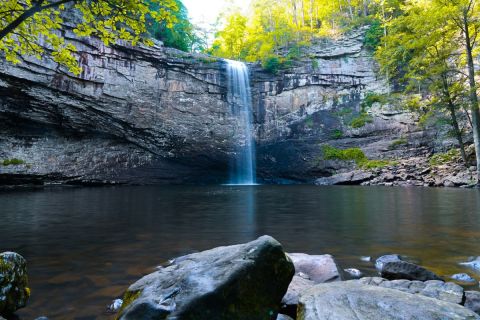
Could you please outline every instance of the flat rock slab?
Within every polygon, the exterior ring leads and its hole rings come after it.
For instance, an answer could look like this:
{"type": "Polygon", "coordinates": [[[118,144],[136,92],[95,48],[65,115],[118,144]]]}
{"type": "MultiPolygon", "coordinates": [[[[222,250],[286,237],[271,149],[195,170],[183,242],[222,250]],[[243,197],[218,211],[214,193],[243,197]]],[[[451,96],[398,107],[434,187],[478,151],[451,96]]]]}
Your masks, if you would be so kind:
{"type": "Polygon", "coordinates": [[[459,304],[463,303],[464,289],[460,286],[451,282],[445,282],[433,280],[423,282],[421,281],[397,280],[390,281],[379,277],[367,277],[356,281],[361,284],[365,284],[403,291],[412,294],[418,294],[429,297],[448,302],[459,304]]]}
{"type": "Polygon", "coordinates": [[[464,307],[459,305],[422,296],[386,288],[362,284],[357,281],[341,282],[317,285],[301,295],[297,320],[321,320],[325,319],[344,320],[357,320],[361,319],[376,320],[396,320],[419,319],[425,320],[480,319],[476,313],[464,307]]]}
{"type": "Polygon", "coordinates": [[[318,178],[315,182],[316,185],[324,186],[331,185],[359,185],[363,182],[367,181],[374,177],[372,173],[359,170],[350,172],[337,174],[329,177],[318,178]]]}
{"type": "Polygon", "coordinates": [[[245,244],[217,248],[185,256],[178,259],[171,265],[146,276],[129,287],[124,297],[124,303],[119,319],[126,320],[140,319],[144,320],[173,319],[217,320],[230,319],[266,320],[275,319],[282,299],[294,274],[294,268],[293,264],[284,252],[281,245],[274,239],[268,236],[264,236],[256,240],[245,244]]]}
{"type": "Polygon", "coordinates": [[[404,261],[395,261],[391,262],[386,262],[383,266],[381,270],[381,277],[391,280],[401,279],[412,280],[426,281],[431,280],[438,280],[443,281],[443,279],[434,273],[422,267],[415,264],[404,261]]]}

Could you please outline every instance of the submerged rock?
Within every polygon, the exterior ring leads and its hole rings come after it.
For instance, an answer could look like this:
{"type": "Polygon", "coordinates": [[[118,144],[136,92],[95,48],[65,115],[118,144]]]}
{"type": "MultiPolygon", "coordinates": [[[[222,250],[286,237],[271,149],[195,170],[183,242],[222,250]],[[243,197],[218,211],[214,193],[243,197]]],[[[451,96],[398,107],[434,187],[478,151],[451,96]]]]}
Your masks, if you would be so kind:
{"type": "Polygon", "coordinates": [[[434,273],[420,266],[404,261],[396,261],[392,262],[388,262],[383,265],[381,272],[381,277],[391,280],[401,279],[425,281],[430,280],[438,280],[443,281],[443,279],[434,273]]]}
{"type": "Polygon", "coordinates": [[[124,296],[124,305],[118,319],[126,320],[137,319],[190,319],[203,320],[238,319],[265,320],[275,318],[282,299],[294,274],[294,266],[290,260],[283,251],[282,246],[274,239],[268,236],[263,236],[256,240],[245,244],[217,248],[185,256],[175,260],[173,264],[144,277],[129,287],[124,296]]]}
{"type": "Polygon", "coordinates": [[[473,257],[467,262],[463,262],[459,264],[467,267],[473,270],[478,271],[480,272],[480,256],[478,257],[473,257]]]}
{"type": "Polygon", "coordinates": [[[435,280],[425,281],[395,280],[391,281],[378,277],[369,277],[358,280],[359,283],[403,291],[412,294],[418,294],[444,301],[458,304],[462,304],[463,301],[464,291],[462,287],[452,282],[444,282],[435,280]]]}
{"type": "Polygon", "coordinates": [[[323,319],[350,320],[367,319],[371,320],[404,319],[441,320],[454,319],[480,319],[480,317],[472,311],[460,305],[422,296],[391,289],[362,284],[355,281],[350,281],[317,285],[303,294],[300,299],[297,320],[316,320],[323,319]]]}
{"type": "Polygon", "coordinates": [[[0,254],[0,315],[8,315],[13,313],[19,309],[25,307],[30,294],[30,290],[28,287],[28,279],[26,267],[26,260],[19,254],[12,252],[5,252],[0,254]]]}
{"type": "Polygon", "coordinates": [[[451,279],[462,282],[468,283],[472,283],[476,282],[476,280],[466,273],[458,273],[460,274],[455,274],[451,276],[451,279]]]}

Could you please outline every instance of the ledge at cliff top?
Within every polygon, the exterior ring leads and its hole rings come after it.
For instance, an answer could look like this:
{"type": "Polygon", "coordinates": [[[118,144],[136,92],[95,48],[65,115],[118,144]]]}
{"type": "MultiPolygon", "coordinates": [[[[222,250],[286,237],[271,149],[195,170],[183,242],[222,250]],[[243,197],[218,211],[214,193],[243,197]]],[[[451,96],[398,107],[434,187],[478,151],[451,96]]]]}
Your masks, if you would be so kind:
{"type": "MultiPolygon", "coordinates": [[[[60,182],[69,183],[145,183],[226,182],[228,173],[228,165],[236,150],[236,120],[227,103],[226,62],[204,55],[188,54],[164,47],[159,43],[152,47],[106,47],[96,38],[79,39],[66,27],[65,36],[78,47],[82,73],[77,77],[67,73],[51,61],[28,59],[17,65],[0,60],[0,160],[19,159],[22,163],[0,167],[0,184],[60,182]]],[[[417,152],[383,152],[389,144],[401,135],[413,136],[419,146],[431,143],[429,136],[416,126],[414,116],[389,108],[370,109],[372,120],[361,128],[351,128],[348,123],[362,111],[361,104],[368,92],[383,93],[387,85],[377,73],[377,66],[363,45],[365,29],[359,29],[338,40],[316,40],[304,54],[307,58],[296,61],[293,66],[275,75],[268,73],[258,65],[250,65],[253,103],[254,132],[258,148],[257,169],[259,178],[274,181],[278,179],[311,182],[320,176],[329,175],[346,164],[318,161],[322,142],[344,147],[361,146],[370,158],[417,152]]]]}

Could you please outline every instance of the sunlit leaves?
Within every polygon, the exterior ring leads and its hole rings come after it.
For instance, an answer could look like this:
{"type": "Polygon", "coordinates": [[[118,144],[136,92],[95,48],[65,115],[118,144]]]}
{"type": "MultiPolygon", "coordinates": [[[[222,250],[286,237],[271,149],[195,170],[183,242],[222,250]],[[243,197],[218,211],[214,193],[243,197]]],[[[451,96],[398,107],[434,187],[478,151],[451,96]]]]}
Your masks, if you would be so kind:
{"type": "Polygon", "coordinates": [[[74,33],[81,37],[96,35],[107,45],[115,44],[119,39],[132,45],[141,44],[151,45],[152,41],[145,37],[147,32],[146,25],[147,18],[172,26],[176,21],[175,12],[179,10],[177,2],[173,0],[152,0],[148,1],[128,0],[70,0],[66,1],[52,0],[38,0],[34,2],[30,0],[0,0],[0,32],[16,21],[25,13],[34,10],[35,13],[26,19],[0,40],[0,50],[4,55],[6,60],[13,63],[19,63],[26,56],[33,56],[40,58],[50,54],[54,61],[65,67],[71,72],[78,75],[81,71],[76,54],[77,49],[63,37],[62,32],[65,17],[70,15],[75,16],[75,11],[80,13],[79,18],[73,29],[74,33]],[[153,1],[156,5],[157,10],[152,11],[150,5],[153,1]]]}

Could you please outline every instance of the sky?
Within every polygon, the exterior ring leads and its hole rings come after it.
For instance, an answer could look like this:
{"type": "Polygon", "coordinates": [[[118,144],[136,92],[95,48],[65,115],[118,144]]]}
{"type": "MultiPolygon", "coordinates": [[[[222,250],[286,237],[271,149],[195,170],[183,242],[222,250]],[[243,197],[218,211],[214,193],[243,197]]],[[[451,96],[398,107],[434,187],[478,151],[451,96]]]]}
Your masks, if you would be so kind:
{"type": "Polygon", "coordinates": [[[233,4],[238,6],[243,9],[247,10],[250,0],[184,0],[182,1],[188,10],[190,18],[191,18],[193,23],[199,25],[203,27],[214,24],[220,12],[225,8],[233,4]]]}

